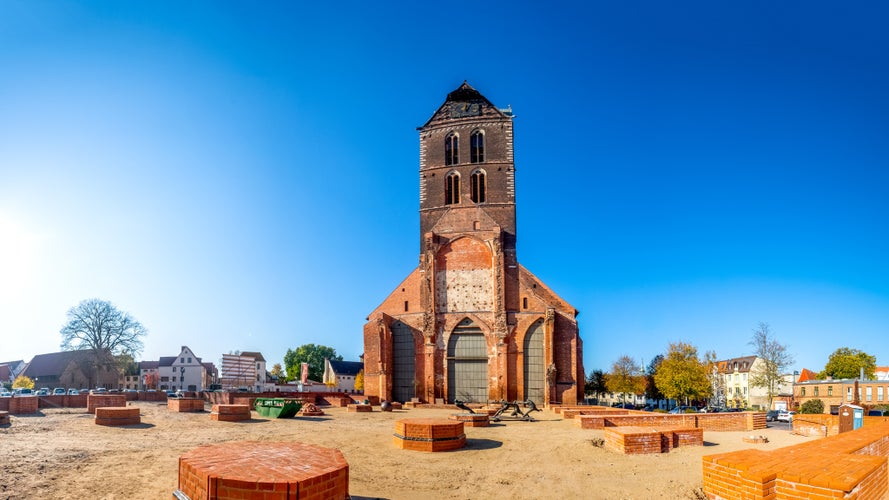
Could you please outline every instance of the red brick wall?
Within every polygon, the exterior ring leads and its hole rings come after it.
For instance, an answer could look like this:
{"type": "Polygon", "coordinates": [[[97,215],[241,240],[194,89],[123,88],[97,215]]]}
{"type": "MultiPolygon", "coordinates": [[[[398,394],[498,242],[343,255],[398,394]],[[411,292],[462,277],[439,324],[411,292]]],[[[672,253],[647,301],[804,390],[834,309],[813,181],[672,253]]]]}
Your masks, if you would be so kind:
{"type": "Polygon", "coordinates": [[[87,409],[88,413],[94,414],[97,407],[122,407],[126,406],[126,397],[122,394],[89,394],[87,400],[87,409]]]}
{"type": "Polygon", "coordinates": [[[766,428],[764,413],[752,412],[700,414],[696,413],[678,414],[671,414],[640,412],[635,412],[627,415],[599,414],[583,415],[585,414],[574,415],[578,425],[584,429],[601,429],[605,427],[638,426],[654,427],[663,426],[691,428],[699,428],[709,431],[748,431],[766,428]]]}
{"type": "Polygon", "coordinates": [[[167,401],[168,410],[175,412],[199,412],[204,410],[204,400],[197,398],[172,398],[167,401]]]}
{"type": "Polygon", "coordinates": [[[34,396],[19,396],[21,397],[1,398],[9,400],[9,406],[8,410],[11,415],[26,414],[33,414],[38,412],[38,397],[34,396]]]}

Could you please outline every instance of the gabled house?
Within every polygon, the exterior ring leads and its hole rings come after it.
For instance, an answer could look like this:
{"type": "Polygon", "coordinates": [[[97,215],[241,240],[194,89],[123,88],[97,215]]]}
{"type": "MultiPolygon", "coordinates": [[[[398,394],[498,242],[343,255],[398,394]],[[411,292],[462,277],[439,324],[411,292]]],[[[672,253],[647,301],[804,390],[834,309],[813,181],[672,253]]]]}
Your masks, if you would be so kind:
{"type": "Polygon", "coordinates": [[[19,374],[21,374],[25,367],[24,361],[20,360],[16,360],[14,361],[0,362],[0,384],[11,384],[19,374]]]}
{"type": "Polygon", "coordinates": [[[161,357],[158,362],[158,389],[165,390],[200,391],[205,389],[206,377],[206,368],[201,361],[188,346],[182,346],[178,356],[168,357],[161,357]]]}
{"type": "Polygon", "coordinates": [[[35,355],[25,367],[22,374],[34,380],[36,388],[53,388],[58,387],[84,389],[99,387],[117,387],[118,375],[115,369],[109,368],[102,368],[96,369],[92,352],[84,350],[73,350],[54,353],[35,355]]]}
{"type": "Polygon", "coordinates": [[[325,359],[324,383],[333,391],[339,391],[352,393],[357,392],[355,388],[355,380],[357,375],[363,370],[364,364],[360,362],[340,361],[325,359]]]}

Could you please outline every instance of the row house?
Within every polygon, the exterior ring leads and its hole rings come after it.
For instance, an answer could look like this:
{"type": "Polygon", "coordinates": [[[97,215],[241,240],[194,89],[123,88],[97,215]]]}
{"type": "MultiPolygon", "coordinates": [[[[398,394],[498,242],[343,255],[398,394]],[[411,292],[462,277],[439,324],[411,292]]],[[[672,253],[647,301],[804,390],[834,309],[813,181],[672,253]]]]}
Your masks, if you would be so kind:
{"type": "Polygon", "coordinates": [[[260,352],[253,352],[245,351],[238,354],[222,354],[222,370],[220,381],[223,388],[231,390],[249,390],[255,392],[274,391],[275,385],[266,369],[266,361],[260,352]]]}
{"type": "Polygon", "coordinates": [[[856,403],[866,408],[889,405],[889,380],[831,379],[823,379],[819,380],[806,380],[794,384],[793,393],[793,400],[794,408],[799,409],[807,400],[820,399],[824,406],[824,413],[836,413],[840,405],[847,403],[856,403]]]}
{"type": "MultiPolygon", "coordinates": [[[[765,360],[756,356],[745,356],[716,362],[716,383],[714,389],[717,405],[736,408],[768,409],[770,402],[767,388],[755,386],[752,381],[755,376],[765,369],[765,360]]],[[[785,378],[778,390],[778,394],[789,392],[792,379],[785,378]]]]}
{"type": "Polygon", "coordinates": [[[206,389],[217,382],[218,376],[215,365],[202,362],[201,358],[197,357],[188,346],[182,346],[179,355],[162,357],[157,361],[144,361],[139,364],[140,371],[138,381],[126,380],[124,384],[134,385],[125,387],[143,390],[164,390],[201,391],[206,389]]]}

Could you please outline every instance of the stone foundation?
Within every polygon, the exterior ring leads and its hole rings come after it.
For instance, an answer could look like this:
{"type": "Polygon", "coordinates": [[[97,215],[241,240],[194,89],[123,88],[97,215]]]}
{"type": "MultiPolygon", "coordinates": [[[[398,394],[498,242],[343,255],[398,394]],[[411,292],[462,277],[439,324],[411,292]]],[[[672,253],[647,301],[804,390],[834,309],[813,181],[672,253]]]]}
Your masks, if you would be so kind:
{"type": "Polygon", "coordinates": [[[122,394],[89,394],[87,400],[87,412],[94,415],[96,408],[101,407],[105,408],[112,407],[126,407],[126,396],[122,394]]]}
{"type": "Polygon", "coordinates": [[[0,411],[0,425],[10,425],[10,419],[9,412],[7,411],[0,411]]]}
{"type": "Polygon", "coordinates": [[[372,406],[368,404],[349,404],[347,407],[347,412],[372,412],[373,410],[372,406]]]}
{"type": "Polygon", "coordinates": [[[462,413],[460,414],[453,414],[449,416],[449,420],[455,420],[463,422],[464,426],[473,427],[487,427],[491,424],[488,413],[480,414],[462,413]]]}
{"type": "Polygon", "coordinates": [[[680,429],[658,429],[643,427],[625,426],[627,427],[609,427],[604,429],[605,448],[613,451],[625,454],[643,454],[668,452],[672,449],[681,446],[703,446],[703,429],[698,428],[680,429]]]}

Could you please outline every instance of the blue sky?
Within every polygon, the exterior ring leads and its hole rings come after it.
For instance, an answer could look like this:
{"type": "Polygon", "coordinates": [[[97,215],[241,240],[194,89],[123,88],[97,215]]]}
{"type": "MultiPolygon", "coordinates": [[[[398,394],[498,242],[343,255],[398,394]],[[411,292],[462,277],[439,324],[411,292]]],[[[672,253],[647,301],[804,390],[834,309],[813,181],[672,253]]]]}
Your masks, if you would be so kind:
{"type": "Polygon", "coordinates": [[[724,358],[747,355],[753,328],[765,321],[796,358],[795,368],[821,369],[831,352],[842,345],[862,349],[889,366],[889,34],[885,3],[785,2],[559,2],[545,8],[537,2],[484,2],[468,10],[416,3],[178,2],[40,2],[1,0],[0,13],[0,361],[58,351],[66,310],[85,298],[100,297],[129,312],[149,328],[143,359],[176,354],[184,344],[208,361],[234,350],[259,350],[273,363],[304,342],[331,345],[348,360],[361,354],[363,320],[416,265],[418,254],[417,130],[464,79],[496,104],[515,111],[519,261],[578,309],[586,369],[604,368],[625,353],[645,363],[679,339],[724,358]]]}

